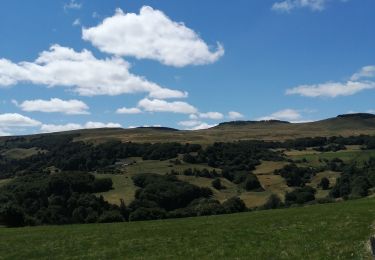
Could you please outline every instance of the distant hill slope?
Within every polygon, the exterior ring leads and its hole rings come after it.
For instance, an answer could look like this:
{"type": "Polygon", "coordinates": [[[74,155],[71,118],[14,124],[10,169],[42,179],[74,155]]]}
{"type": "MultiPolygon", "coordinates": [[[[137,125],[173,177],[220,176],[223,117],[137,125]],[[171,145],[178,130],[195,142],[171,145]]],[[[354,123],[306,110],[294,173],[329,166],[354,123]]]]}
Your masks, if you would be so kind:
{"type": "Polygon", "coordinates": [[[347,136],[364,134],[369,135],[375,135],[375,115],[371,114],[360,113],[358,114],[347,114],[319,121],[303,123],[291,123],[283,121],[274,120],[266,121],[235,121],[222,123],[215,127],[209,129],[192,131],[180,130],[164,127],[145,127],[130,129],[114,128],[81,130],[59,133],[56,134],[75,133],[80,134],[77,139],[98,142],[111,139],[116,139],[124,141],[143,142],[174,142],[211,143],[217,141],[229,141],[254,139],[263,140],[283,140],[301,137],[327,136],[347,136]]]}

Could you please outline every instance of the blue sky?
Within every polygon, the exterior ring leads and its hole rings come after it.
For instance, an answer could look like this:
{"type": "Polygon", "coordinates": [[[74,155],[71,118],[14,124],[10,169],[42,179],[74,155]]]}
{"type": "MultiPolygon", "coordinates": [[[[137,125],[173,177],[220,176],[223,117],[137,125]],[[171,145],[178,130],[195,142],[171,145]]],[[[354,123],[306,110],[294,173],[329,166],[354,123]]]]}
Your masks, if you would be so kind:
{"type": "Polygon", "coordinates": [[[154,125],[160,125],[183,129],[197,129],[209,127],[223,121],[240,120],[276,119],[298,122],[316,120],[350,112],[375,112],[375,2],[371,0],[280,0],[192,1],[158,0],[150,1],[110,0],[61,0],[57,1],[43,0],[36,1],[4,0],[0,12],[0,135],[37,133],[81,128],[154,125]]]}

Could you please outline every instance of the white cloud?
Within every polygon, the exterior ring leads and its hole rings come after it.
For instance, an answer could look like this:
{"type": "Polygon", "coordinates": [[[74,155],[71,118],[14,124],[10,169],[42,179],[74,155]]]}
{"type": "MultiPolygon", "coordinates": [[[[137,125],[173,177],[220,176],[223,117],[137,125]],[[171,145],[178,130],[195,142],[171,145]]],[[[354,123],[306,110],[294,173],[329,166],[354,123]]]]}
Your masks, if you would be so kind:
{"type": "Polygon", "coordinates": [[[38,126],[42,123],[38,121],[23,115],[16,113],[6,113],[4,114],[0,114],[0,125],[2,129],[6,127],[33,127],[38,126]]]}
{"type": "Polygon", "coordinates": [[[62,124],[63,125],[49,124],[44,124],[42,125],[40,130],[45,133],[54,132],[58,132],[75,130],[84,129],[105,128],[117,128],[121,127],[121,125],[117,123],[112,123],[92,122],[90,121],[83,125],[74,123],[62,124]]]}
{"type": "Polygon", "coordinates": [[[141,100],[140,100],[137,107],[141,108],[146,111],[151,112],[169,112],[187,114],[194,114],[198,112],[198,110],[193,106],[185,102],[177,101],[172,102],[168,102],[164,100],[156,99],[151,99],[145,98],[141,100]]]}
{"type": "Polygon", "coordinates": [[[204,122],[196,126],[189,129],[187,130],[201,130],[211,128],[217,126],[217,124],[208,124],[204,122]]]}
{"type": "Polygon", "coordinates": [[[157,124],[153,125],[141,125],[137,126],[131,125],[126,128],[131,129],[143,127],[163,127],[161,125],[157,124]]]}
{"type": "Polygon", "coordinates": [[[199,118],[198,115],[194,114],[190,114],[189,117],[191,120],[195,120],[199,118]]]}
{"type": "Polygon", "coordinates": [[[321,11],[325,9],[325,7],[327,0],[286,0],[284,1],[280,1],[273,4],[272,9],[273,10],[283,12],[289,12],[294,9],[301,8],[308,8],[314,11],[321,11]]]}
{"type": "Polygon", "coordinates": [[[75,9],[77,10],[82,8],[82,4],[81,3],[77,3],[75,0],[71,0],[71,1],[64,4],[64,10],[71,9],[75,9]]]}
{"type": "Polygon", "coordinates": [[[330,82],[321,84],[309,85],[303,85],[292,88],[287,90],[286,93],[288,95],[298,94],[299,95],[309,97],[329,97],[334,98],[338,96],[349,96],[368,89],[375,89],[375,82],[361,82],[349,81],[345,83],[335,82],[330,82]]]}
{"type": "Polygon", "coordinates": [[[369,65],[371,66],[366,66],[362,68],[359,71],[352,75],[351,79],[352,81],[356,81],[365,78],[370,78],[375,77],[375,66],[373,65],[369,65]]]}
{"type": "Polygon", "coordinates": [[[198,117],[199,116],[201,118],[208,119],[219,120],[224,118],[224,115],[222,113],[216,112],[208,112],[206,113],[199,113],[198,117]]]}
{"type": "Polygon", "coordinates": [[[185,121],[182,121],[178,122],[178,125],[185,127],[190,127],[188,128],[194,127],[198,125],[200,125],[204,122],[197,120],[189,120],[185,121]]]}
{"type": "Polygon", "coordinates": [[[49,100],[40,100],[42,99],[34,100],[27,100],[18,105],[23,111],[30,112],[42,112],[49,113],[56,112],[71,115],[85,114],[89,114],[88,110],[89,108],[84,102],[77,100],[62,100],[58,98],[52,98],[49,100]]]}
{"type": "Polygon", "coordinates": [[[298,121],[300,120],[302,116],[297,110],[291,109],[284,109],[271,114],[271,115],[259,118],[256,120],[277,120],[294,121],[298,121]]]}
{"type": "Polygon", "coordinates": [[[373,89],[375,88],[375,81],[365,80],[360,79],[366,78],[370,78],[375,77],[375,66],[365,66],[359,70],[359,71],[352,75],[350,80],[346,82],[330,82],[318,84],[302,85],[292,88],[286,90],[286,95],[293,95],[295,94],[308,97],[329,97],[334,98],[340,96],[348,96],[353,95],[364,90],[373,89]]]}
{"type": "Polygon", "coordinates": [[[206,112],[204,113],[190,114],[189,117],[191,120],[196,120],[200,118],[204,119],[219,120],[224,118],[224,115],[222,113],[218,112],[206,112]]]}
{"type": "Polygon", "coordinates": [[[80,26],[81,24],[80,18],[79,20],[78,18],[74,20],[72,24],[74,26],[80,26]]]}
{"type": "Polygon", "coordinates": [[[156,60],[164,64],[179,67],[190,65],[199,65],[212,63],[217,61],[220,57],[224,55],[224,47],[219,43],[217,43],[217,50],[213,50],[200,38],[198,34],[191,29],[187,27],[182,23],[178,23],[173,21],[162,12],[147,6],[140,8],[140,14],[132,13],[124,13],[121,9],[117,9],[114,16],[104,19],[102,23],[95,27],[82,29],[83,39],[89,41],[95,46],[104,52],[121,56],[133,56],[139,59],[149,59],[156,60]]]}
{"type": "Polygon", "coordinates": [[[124,60],[116,57],[104,59],[96,59],[91,52],[85,49],[80,52],[75,52],[73,49],[56,45],[52,45],[49,51],[43,51],[34,62],[21,62],[17,64],[5,59],[0,59],[0,86],[9,86],[24,82],[35,84],[46,85],[50,87],[59,86],[67,87],[80,94],[85,96],[104,95],[115,95],[144,92],[148,93],[152,98],[179,98],[186,97],[187,93],[176,90],[172,90],[160,87],[160,86],[143,78],[129,72],[130,64],[124,60]]]}
{"type": "Polygon", "coordinates": [[[189,120],[185,121],[182,121],[178,122],[178,125],[183,126],[185,130],[200,130],[210,128],[217,126],[217,124],[209,124],[205,122],[203,122],[199,120],[189,120]]]}
{"type": "Polygon", "coordinates": [[[281,2],[277,2],[273,4],[272,9],[273,10],[283,12],[290,12],[293,8],[294,10],[294,6],[291,1],[283,1],[281,2]]]}
{"type": "Polygon", "coordinates": [[[89,121],[91,122],[87,122],[84,126],[84,128],[118,128],[122,127],[121,124],[115,123],[109,123],[95,122],[89,121]]]}
{"type": "Polygon", "coordinates": [[[232,120],[234,120],[239,119],[244,117],[245,116],[240,113],[235,111],[230,111],[228,114],[228,118],[232,120]]]}
{"type": "Polygon", "coordinates": [[[128,108],[125,107],[117,109],[116,113],[119,114],[139,114],[143,112],[138,108],[134,107],[135,108],[128,108]]]}
{"type": "Polygon", "coordinates": [[[150,92],[149,97],[154,98],[162,99],[173,98],[184,98],[188,97],[188,93],[186,92],[181,92],[181,91],[164,88],[159,88],[150,92]]]}
{"type": "Polygon", "coordinates": [[[48,124],[44,124],[42,125],[40,130],[45,133],[54,132],[70,131],[73,130],[82,129],[83,127],[79,124],[69,123],[67,124],[62,125],[48,124]]]}

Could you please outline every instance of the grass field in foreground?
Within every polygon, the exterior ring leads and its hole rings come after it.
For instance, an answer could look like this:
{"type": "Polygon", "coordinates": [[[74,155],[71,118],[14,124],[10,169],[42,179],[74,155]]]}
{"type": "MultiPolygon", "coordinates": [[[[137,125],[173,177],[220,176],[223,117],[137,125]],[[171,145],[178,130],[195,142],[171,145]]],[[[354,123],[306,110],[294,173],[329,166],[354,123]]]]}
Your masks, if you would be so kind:
{"type": "Polygon", "coordinates": [[[366,246],[367,241],[373,232],[372,224],[375,219],[375,199],[363,199],[354,201],[279,210],[261,211],[238,214],[183,219],[126,223],[56,226],[32,227],[12,229],[0,228],[0,259],[142,259],[299,259],[370,259],[366,246]]]}

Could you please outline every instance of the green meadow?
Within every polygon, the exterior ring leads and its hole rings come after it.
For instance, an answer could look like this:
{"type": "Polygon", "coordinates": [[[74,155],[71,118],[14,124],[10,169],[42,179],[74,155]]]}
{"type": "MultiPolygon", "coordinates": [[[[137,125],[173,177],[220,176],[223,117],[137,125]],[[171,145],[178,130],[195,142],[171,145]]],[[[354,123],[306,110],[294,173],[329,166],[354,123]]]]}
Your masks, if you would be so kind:
{"type": "Polygon", "coordinates": [[[373,231],[373,222],[375,218],[375,198],[363,199],[330,204],[325,204],[294,208],[205,217],[138,222],[107,224],[96,224],[15,228],[0,228],[0,259],[184,259],[366,259],[371,259],[368,247],[368,241],[373,231]]]}

